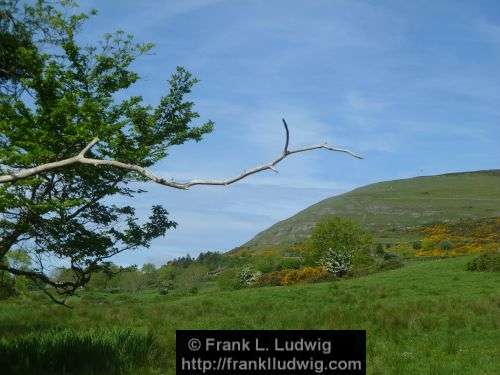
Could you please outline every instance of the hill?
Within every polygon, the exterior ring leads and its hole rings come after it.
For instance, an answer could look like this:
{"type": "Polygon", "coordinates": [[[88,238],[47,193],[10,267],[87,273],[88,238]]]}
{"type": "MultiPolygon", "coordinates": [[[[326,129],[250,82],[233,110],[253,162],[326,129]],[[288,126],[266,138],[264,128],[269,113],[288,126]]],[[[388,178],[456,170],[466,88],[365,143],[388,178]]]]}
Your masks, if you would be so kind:
{"type": "Polygon", "coordinates": [[[500,216],[500,170],[487,170],[418,177],[377,183],[358,188],[347,193],[326,199],[315,204],[287,219],[279,222],[257,235],[240,248],[256,248],[271,245],[279,245],[295,243],[305,239],[316,222],[326,215],[335,215],[352,218],[374,233],[376,239],[382,242],[392,242],[408,235],[409,229],[421,225],[439,222],[452,222],[462,219],[474,219],[500,216]]]}

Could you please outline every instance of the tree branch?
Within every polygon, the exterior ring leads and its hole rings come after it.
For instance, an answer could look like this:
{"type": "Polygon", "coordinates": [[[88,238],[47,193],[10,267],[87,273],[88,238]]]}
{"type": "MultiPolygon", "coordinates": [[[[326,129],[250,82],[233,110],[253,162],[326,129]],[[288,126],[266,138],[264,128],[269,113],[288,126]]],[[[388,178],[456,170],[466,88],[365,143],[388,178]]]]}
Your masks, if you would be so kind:
{"type": "Polygon", "coordinates": [[[92,165],[96,167],[101,166],[108,166],[125,170],[137,173],[158,184],[178,189],[186,190],[193,186],[200,185],[221,185],[226,186],[236,182],[254,174],[267,170],[277,172],[275,166],[289,155],[320,149],[345,153],[362,160],[362,157],[346,149],[338,148],[331,146],[326,143],[290,150],[289,147],[289,129],[285,119],[282,119],[285,131],[285,143],[282,153],[276,158],[269,163],[260,165],[245,171],[234,177],[222,180],[200,179],[196,179],[186,182],[178,182],[172,179],[167,179],[156,175],[147,169],[137,165],[124,163],[119,161],[102,159],[89,158],[85,156],[99,141],[98,137],[94,139],[84,148],[76,156],[58,161],[44,164],[31,168],[25,169],[0,176],[0,184],[4,183],[11,182],[47,172],[52,170],[77,164],[92,165]]]}

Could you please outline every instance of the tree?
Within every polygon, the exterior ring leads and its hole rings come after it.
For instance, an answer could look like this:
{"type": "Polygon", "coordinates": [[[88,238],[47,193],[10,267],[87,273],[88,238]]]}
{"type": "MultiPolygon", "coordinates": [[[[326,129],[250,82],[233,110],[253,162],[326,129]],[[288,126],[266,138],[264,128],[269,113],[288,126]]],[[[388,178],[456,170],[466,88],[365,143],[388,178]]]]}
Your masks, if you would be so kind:
{"type": "Polygon", "coordinates": [[[169,79],[165,94],[155,106],[145,104],[140,96],[124,97],[123,92],[140,78],[130,67],[136,58],[147,53],[153,45],[135,43],[132,37],[121,31],[105,35],[99,44],[82,46],[77,37],[85,20],[97,12],[68,14],[67,8],[76,5],[71,1],[62,1],[58,4],[43,0],[21,4],[15,0],[2,0],[0,7],[0,193],[0,270],[30,278],[57,302],[63,303],[66,297],[88,282],[92,273],[107,268],[109,258],[124,251],[149,246],[152,240],[176,226],[162,206],[153,206],[148,220],[141,222],[131,206],[110,203],[109,197],[133,197],[144,192],[136,183],[149,180],[171,188],[186,189],[198,185],[228,185],[255,173],[275,169],[275,165],[291,154],[318,149],[337,151],[357,156],[349,151],[322,144],[293,150],[289,149],[289,129],[284,119],[285,147],[276,159],[225,180],[196,180],[181,182],[155,175],[147,169],[168,155],[169,147],[200,140],[214,129],[211,121],[195,125],[191,124],[200,116],[194,110],[194,103],[186,99],[197,81],[187,70],[179,66],[169,79]],[[49,257],[64,260],[73,277],[60,281],[51,278],[43,261],[49,257]],[[31,268],[16,268],[2,261],[9,252],[23,249],[33,261],[31,268]]]}
{"type": "Polygon", "coordinates": [[[321,266],[328,272],[340,277],[346,274],[351,270],[352,266],[353,251],[347,250],[335,250],[331,248],[321,257],[320,262],[321,266]]]}
{"type": "Polygon", "coordinates": [[[312,232],[309,241],[314,259],[319,260],[325,256],[332,257],[332,252],[344,253],[347,256],[340,256],[349,263],[354,252],[367,250],[371,242],[371,236],[355,222],[348,219],[332,216],[324,219],[317,223],[312,232]]]}
{"type": "Polygon", "coordinates": [[[146,263],[142,266],[141,273],[142,273],[142,277],[144,280],[144,285],[148,288],[154,288],[158,287],[159,275],[159,273],[154,264],[150,263],[146,263]]]}
{"type": "Polygon", "coordinates": [[[102,290],[107,290],[110,288],[110,284],[113,279],[123,271],[127,270],[112,263],[112,262],[108,262],[100,265],[102,266],[100,270],[92,273],[92,275],[88,283],[85,287],[89,289],[102,290]]]}
{"type": "Polygon", "coordinates": [[[244,286],[249,286],[253,285],[261,274],[261,272],[259,271],[254,270],[252,266],[248,264],[247,264],[240,269],[239,276],[239,280],[241,285],[244,286]]]}

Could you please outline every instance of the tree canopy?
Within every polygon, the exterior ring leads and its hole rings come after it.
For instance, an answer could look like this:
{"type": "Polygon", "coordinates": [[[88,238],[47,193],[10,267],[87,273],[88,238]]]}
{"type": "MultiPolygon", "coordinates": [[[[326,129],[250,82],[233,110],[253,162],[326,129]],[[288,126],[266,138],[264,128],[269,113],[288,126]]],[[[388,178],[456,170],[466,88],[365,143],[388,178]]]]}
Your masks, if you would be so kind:
{"type": "Polygon", "coordinates": [[[195,185],[227,185],[264,170],[274,170],[275,165],[289,155],[316,149],[339,151],[359,157],[349,151],[322,144],[294,150],[288,149],[289,131],[285,121],[286,140],[282,153],[270,163],[258,166],[228,180],[195,180],[183,183],[153,175],[147,168],[167,157],[170,147],[201,139],[214,129],[211,121],[197,123],[199,115],[194,109],[194,103],[187,98],[197,81],[186,69],[178,66],[165,85],[165,93],[155,105],[145,104],[141,96],[127,96],[127,91],[140,77],[131,67],[135,60],[152,49],[152,43],[135,43],[132,36],[122,31],[104,35],[98,43],[86,46],[79,37],[84,22],[97,12],[79,13],[73,1],[48,2],[44,0],[22,3],[15,0],[1,0],[0,5],[0,150],[0,271],[29,278],[56,300],[60,301],[88,282],[92,273],[107,268],[109,258],[124,251],[149,246],[153,239],[163,235],[177,224],[169,218],[166,208],[156,205],[152,206],[149,219],[140,221],[131,205],[111,203],[110,197],[123,197],[122,203],[144,192],[136,183],[150,180],[171,187],[185,189],[195,185]],[[63,260],[71,272],[61,281],[49,277],[46,260],[63,260]],[[17,267],[8,257],[8,253],[24,252],[30,259],[29,266],[17,267]]]}
{"type": "MultiPolygon", "coordinates": [[[[146,105],[138,95],[118,101],[116,94],[130,87],[140,78],[131,68],[133,61],[151,49],[152,45],[135,43],[132,37],[120,31],[106,36],[95,46],[80,46],[76,38],[83,22],[91,15],[82,13],[66,16],[66,7],[73,4],[63,3],[59,6],[42,0],[30,5],[9,1],[2,3],[0,23],[1,30],[0,75],[0,174],[74,156],[76,150],[82,150],[94,137],[101,140],[89,153],[102,159],[114,159],[147,167],[167,156],[169,146],[182,144],[190,140],[198,141],[214,128],[211,121],[195,126],[190,125],[199,116],[193,109],[193,103],[185,98],[197,81],[189,72],[179,66],[166,84],[166,92],[156,106],[146,105]]],[[[115,168],[97,168],[87,165],[78,165],[71,168],[61,168],[11,183],[0,185],[0,269],[34,279],[43,287],[50,285],[63,295],[70,293],[88,281],[90,273],[100,268],[104,260],[123,251],[148,246],[152,240],[177,224],[168,218],[168,213],[162,206],[152,206],[149,220],[139,223],[132,206],[107,203],[106,198],[117,195],[132,197],[142,192],[132,187],[132,182],[144,180],[140,175],[115,168]],[[61,283],[54,282],[47,276],[44,261],[49,255],[68,261],[73,274],[72,280],[61,283]],[[20,269],[8,264],[6,253],[22,249],[36,261],[30,269],[20,269]]]]}
{"type": "Polygon", "coordinates": [[[371,243],[371,235],[366,231],[356,222],[342,217],[328,216],[317,223],[313,229],[309,241],[311,248],[317,259],[329,251],[344,253],[352,253],[358,251],[365,251],[371,243]]]}

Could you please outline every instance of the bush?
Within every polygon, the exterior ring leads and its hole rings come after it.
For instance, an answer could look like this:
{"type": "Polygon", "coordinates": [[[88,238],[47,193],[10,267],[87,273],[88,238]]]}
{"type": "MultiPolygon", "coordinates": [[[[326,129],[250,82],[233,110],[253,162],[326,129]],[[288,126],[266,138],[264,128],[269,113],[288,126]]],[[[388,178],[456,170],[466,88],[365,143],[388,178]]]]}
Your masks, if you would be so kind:
{"type": "Polygon", "coordinates": [[[439,243],[439,247],[441,250],[448,251],[452,249],[453,247],[453,243],[451,241],[447,240],[444,240],[439,243]]]}
{"type": "Polygon", "coordinates": [[[330,278],[332,276],[322,267],[305,267],[300,269],[290,269],[268,273],[259,276],[255,283],[258,286],[278,286],[289,285],[304,282],[314,283],[315,282],[324,281],[330,278]]]}
{"type": "MultiPolygon", "coordinates": [[[[278,257],[274,256],[260,255],[255,257],[255,259],[252,259],[252,263],[254,268],[259,271],[263,273],[267,273],[275,271],[280,269],[279,261],[278,257]]],[[[247,259],[245,263],[249,261],[247,259]]]]}
{"type": "Polygon", "coordinates": [[[400,256],[397,254],[389,252],[385,252],[383,256],[383,261],[379,264],[378,268],[381,270],[387,270],[399,268],[403,266],[404,264],[400,256]]]}
{"type": "Polygon", "coordinates": [[[472,271],[481,271],[496,272],[500,272],[500,250],[495,252],[485,253],[480,255],[476,257],[467,264],[467,270],[472,271]]]}
{"type": "Polygon", "coordinates": [[[255,271],[250,265],[246,265],[241,268],[239,275],[239,281],[242,286],[250,286],[254,284],[259,276],[261,275],[261,271],[255,271]]]}
{"type": "MultiPolygon", "coordinates": [[[[18,294],[14,283],[12,279],[9,279],[5,278],[4,280],[0,280],[0,299],[2,299],[12,297],[17,295],[18,294]]],[[[1,276],[5,276],[5,273],[4,275],[1,276]]]]}
{"type": "Polygon", "coordinates": [[[329,249],[326,254],[322,257],[320,261],[320,265],[324,267],[329,273],[333,274],[338,277],[340,277],[348,273],[352,268],[352,260],[353,256],[352,251],[345,250],[343,251],[336,251],[332,249],[329,249]]]}
{"type": "Polygon", "coordinates": [[[159,282],[158,291],[160,295],[166,295],[170,293],[173,289],[173,282],[169,280],[163,280],[159,282]]]}
{"type": "Polygon", "coordinates": [[[317,282],[321,281],[326,280],[329,276],[328,272],[322,267],[306,267],[296,270],[292,270],[284,271],[282,277],[282,285],[288,285],[297,283],[302,282],[317,282]]]}
{"type": "Polygon", "coordinates": [[[263,274],[256,280],[255,285],[258,286],[279,286],[283,285],[282,283],[283,275],[287,272],[285,271],[274,271],[276,272],[265,273],[263,274]]]}
{"type": "Polygon", "coordinates": [[[399,255],[391,252],[385,252],[383,255],[383,259],[387,261],[400,259],[399,255]]]}
{"type": "Polygon", "coordinates": [[[228,268],[223,271],[217,276],[216,280],[218,287],[222,290],[231,290],[240,289],[241,285],[239,281],[239,273],[238,269],[234,268],[228,268]]]}
{"type": "Polygon", "coordinates": [[[204,282],[208,280],[208,274],[209,270],[207,266],[197,263],[192,262],[185,267],[177,267],[174,277],[172,281],[172,288],[178,291],[187,292],[193,287],[199,285],[204,282]]]}
{"type": "Polygon", "coordinates": [[[422,249],[422,242],[420,241],[414,241],[412,244],[412,246],[414,250],[418,250],[422,249]]]}
{"type": "Polygon", "coordinates": [[[302,259],[297,257],[284,257],[281,262],[280,267],[282,270],[289,269],[299,269],[302,265],[302,259]]]}

